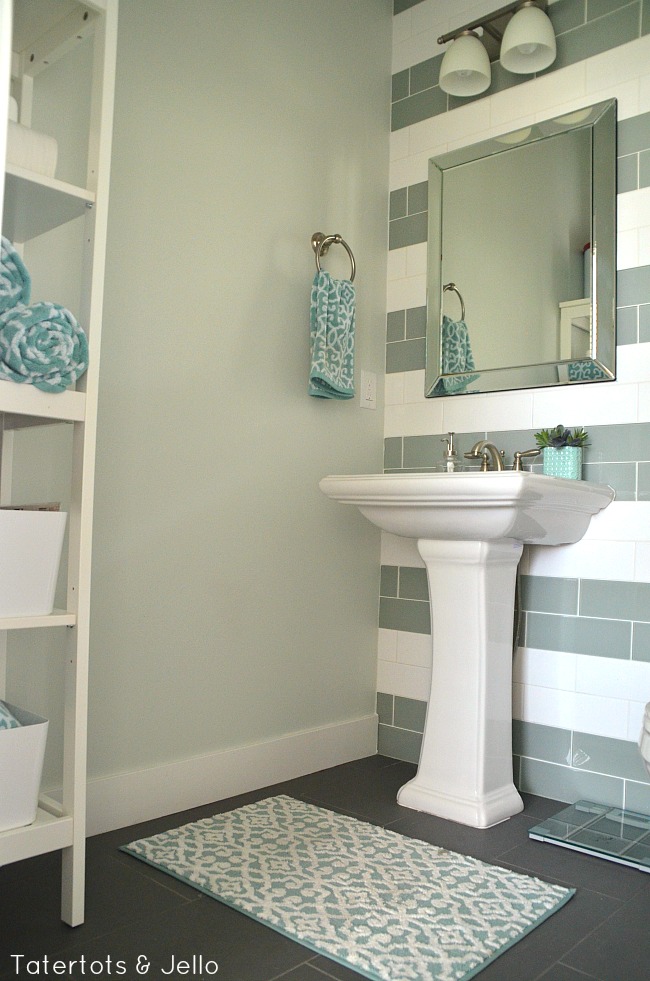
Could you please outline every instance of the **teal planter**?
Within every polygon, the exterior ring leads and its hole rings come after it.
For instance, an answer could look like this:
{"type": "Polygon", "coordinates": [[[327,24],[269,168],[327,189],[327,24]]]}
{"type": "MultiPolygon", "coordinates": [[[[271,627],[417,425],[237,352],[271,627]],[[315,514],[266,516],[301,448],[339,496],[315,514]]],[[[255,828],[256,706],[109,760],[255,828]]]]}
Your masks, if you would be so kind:
{"type": "Polygon", "coordinates": [[[565,446],[563,447],[545,447],[543,451],[543,474],[571,479],[582,479],[582,466],[583,448],[579,446],[565,446]]]}

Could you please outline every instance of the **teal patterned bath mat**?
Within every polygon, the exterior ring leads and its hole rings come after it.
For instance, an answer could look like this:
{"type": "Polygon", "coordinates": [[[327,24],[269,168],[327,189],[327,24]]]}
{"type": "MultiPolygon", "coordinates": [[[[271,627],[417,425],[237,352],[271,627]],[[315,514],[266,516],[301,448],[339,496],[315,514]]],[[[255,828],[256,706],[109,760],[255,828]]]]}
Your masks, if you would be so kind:
{"type": "Polygon", "coordinates": [[[375,981],[467,981],[566,903],[575,891],[504,869],[284,796],[277,796],[128,844],[123,850],[189,884],[313,950],[375,981]]]}

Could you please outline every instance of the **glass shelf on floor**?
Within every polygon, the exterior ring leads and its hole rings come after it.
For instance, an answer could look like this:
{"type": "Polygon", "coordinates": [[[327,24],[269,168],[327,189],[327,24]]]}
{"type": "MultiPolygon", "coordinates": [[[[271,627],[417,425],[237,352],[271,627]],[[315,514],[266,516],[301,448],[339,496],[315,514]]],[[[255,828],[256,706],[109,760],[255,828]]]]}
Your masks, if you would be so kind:
{"type": "Polygon", "coordinates": [[[650,872],[650,815],[588,801],[581,800],[529,830],[529,837],[635,868],[641,871],[650,872]]]}

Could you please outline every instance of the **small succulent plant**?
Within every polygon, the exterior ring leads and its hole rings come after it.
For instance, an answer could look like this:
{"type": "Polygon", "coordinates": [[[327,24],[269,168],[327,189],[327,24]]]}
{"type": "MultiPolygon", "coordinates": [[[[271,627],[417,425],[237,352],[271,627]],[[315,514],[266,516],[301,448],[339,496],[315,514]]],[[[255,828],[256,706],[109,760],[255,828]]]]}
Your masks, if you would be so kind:
{"type": "Polygon", "coordinates": [[[577,446],[579,447],[587,445],[588,435],[584,429],[580,428],[576,428],[572,430],[564,428],[561,424],[550,430],[544,429],[534,434],[537,445],[543,448],[548,447],[560,448],[566,446],[577,446]]]}

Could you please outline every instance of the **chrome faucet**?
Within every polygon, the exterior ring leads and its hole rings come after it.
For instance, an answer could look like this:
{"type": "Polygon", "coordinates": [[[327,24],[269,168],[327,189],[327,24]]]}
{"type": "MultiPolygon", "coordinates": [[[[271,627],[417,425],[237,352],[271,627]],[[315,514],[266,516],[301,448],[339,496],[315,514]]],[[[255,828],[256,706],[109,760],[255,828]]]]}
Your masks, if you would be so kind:
{"type": "Polygon", "coordinates": [[[464,454],[465,458],[470,459],[482,459],[481,471],[486,472],[490,470],[501,471],[505,469],[502,455],[493,443],[487,440],[480,440],[474,444],[470,451],[464,454]]]}

